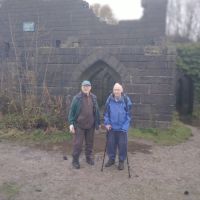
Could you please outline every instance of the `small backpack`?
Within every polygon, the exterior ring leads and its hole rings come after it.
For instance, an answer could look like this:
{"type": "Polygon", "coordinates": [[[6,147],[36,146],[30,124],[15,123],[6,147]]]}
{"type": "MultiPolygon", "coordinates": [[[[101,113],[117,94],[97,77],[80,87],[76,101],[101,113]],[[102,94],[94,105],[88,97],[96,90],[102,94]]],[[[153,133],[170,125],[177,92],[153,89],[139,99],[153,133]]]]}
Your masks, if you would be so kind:
{"type": "MultiPolygon", "coordinates": [[[[121,95],[124,97],[125,107],[125,111],[128,112],[129,112],[128,101],[128,96],[125,94],[121,95]]],[[[105,113],[108,109],[108,106],[110,102],[111,98],[113,94],[110,94],[106,102],[105,106],[104,115],[105,113]]]]}

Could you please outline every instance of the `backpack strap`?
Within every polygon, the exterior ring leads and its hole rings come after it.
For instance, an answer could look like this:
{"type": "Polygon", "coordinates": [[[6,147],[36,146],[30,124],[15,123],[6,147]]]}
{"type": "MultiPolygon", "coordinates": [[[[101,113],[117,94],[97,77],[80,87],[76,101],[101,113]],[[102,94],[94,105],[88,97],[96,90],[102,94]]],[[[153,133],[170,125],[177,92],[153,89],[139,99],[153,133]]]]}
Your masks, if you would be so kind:
{"type": "MultiPolygon", "coordinates": [[[[124,99],[125,105],[125,111],[128,112],[129,111],[128,102],[128,96],[127,95],[123,93],[122,95],[124,99]]],[[[111,93],[108,98],[105,105],[104,114],[107,110],[108,112],[109,106],[109,105],[111,98],[113,94],[111,93]]]]}
{"type": "Polygon", "coordinates": [[[128,106],[128,96],[125,94],[123,94],[125,105],[125,110],[127,113],[129,109],[128,106]]]}
{"type": "Polygon", "coordinates": [[[110,113],[109,110],[109,106],[110,100],[112,96],[112,93],[111,93],[108,98],[105,104],[104,112],[104,116],[107,111],[109,116],[110,113]]]}

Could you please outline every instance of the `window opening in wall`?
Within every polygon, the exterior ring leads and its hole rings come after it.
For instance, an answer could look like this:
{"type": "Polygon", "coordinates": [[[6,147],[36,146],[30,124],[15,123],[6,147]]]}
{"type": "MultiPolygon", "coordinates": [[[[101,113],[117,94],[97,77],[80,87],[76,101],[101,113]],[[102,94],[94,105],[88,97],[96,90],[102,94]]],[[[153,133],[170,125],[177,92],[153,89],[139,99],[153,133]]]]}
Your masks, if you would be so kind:
{"type": "Polygon", "coordinates": [[[33,22],[23,22],[23,31],[26,32],[34,32],[35,30],[35,23],[33,22]]]}
{"type": "Polygon", "coordinates": [[[56,48],[60,48],[61,44],[61,40],[56,40],[56,48]]]}

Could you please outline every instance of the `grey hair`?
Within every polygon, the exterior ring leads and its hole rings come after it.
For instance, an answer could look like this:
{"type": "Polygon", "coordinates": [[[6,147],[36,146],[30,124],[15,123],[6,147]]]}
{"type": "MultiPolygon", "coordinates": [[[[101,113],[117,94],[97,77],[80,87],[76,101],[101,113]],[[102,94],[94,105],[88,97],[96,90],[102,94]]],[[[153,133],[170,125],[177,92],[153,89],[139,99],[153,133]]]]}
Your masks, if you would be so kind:
{"type": "Polygon", "coordinates": [[[113,87],[113,89],[116,87],[120,87],[120,88],[122,91],[123,93],[123,86],[119,83],[115,83],[113,87]]]}

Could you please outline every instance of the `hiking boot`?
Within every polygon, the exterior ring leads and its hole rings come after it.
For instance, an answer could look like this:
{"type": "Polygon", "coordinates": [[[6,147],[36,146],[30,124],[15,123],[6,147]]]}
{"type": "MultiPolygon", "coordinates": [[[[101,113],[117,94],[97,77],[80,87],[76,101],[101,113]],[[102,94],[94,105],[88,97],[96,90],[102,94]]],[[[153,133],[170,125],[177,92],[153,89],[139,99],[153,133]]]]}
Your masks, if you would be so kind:
{"type": "Polygon", "coordinates": [[[124,170],[124,161],[119,161],[118,170],[124,170]]]}
{"type": "Polygon", "coordinates": [[[72,163],[73,168],[78,169],[80,169],[80,165],[78,160],[73,160],[72,163]]]}
{"type": "Polygon", "coordinates": [[[115,162],[115,160],[109,159],[107,163],[106,162],[105,167],[109,167],[113,165],[115,162]]]}
{"type": "Polygon", "coordinates": [[[94,160],[91,158],[86,158],[86,162],[90,165],[94,165],[94,160]]]}

